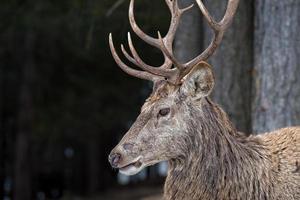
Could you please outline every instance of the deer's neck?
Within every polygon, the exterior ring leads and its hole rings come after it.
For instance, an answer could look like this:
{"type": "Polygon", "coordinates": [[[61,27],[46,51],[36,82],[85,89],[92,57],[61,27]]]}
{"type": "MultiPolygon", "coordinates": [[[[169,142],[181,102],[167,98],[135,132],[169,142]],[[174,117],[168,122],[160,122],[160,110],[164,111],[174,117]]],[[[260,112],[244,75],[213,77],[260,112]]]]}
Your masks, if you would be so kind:
{"type": "Polygon", "coordinates": [[[269,157],[258,139],[251,137],[247,137],[235,131],[224,112],[214,104],[211,103],[206,105],[205,116],[198,115],[199,123],[190,123],[195,131],[189,134],[195,135],[190,144],[191,147],[186,155],[179,159],[170,161],[168,176],[165,185],[165,199],[171,200],[192,200],[205,199],[209,200],[234,199],[264,199],[270,193],[271,187],[267,187],[261,183],[263,179],[266,183],[273,178],[268,169],[270,165],[269,157]]]}

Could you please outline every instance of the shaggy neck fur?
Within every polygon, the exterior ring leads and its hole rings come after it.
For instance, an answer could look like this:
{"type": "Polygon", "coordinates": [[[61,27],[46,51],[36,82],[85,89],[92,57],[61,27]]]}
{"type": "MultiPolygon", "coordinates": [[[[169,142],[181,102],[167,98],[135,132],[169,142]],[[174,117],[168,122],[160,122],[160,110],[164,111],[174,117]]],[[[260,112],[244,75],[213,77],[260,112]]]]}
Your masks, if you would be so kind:
{"type": "Polygon", "coordinates": [[[182,157],[170,161],[168,176],[165,185],[165,190],[164,199],[171,200],[195,200],[204,199],[208,200],[239,199],[245,199],[260,200],[273,198],[273,192],[274,188],[273,175],[270,171],[271,166],[271,162],[266,149],[258,138],[249,137],[237,132],[229,120],[227,116],[218,106],[214,104],[208,99],[204,99],[201,102],[201,112],[197,107],[189,106],[190,118],[188,134],[189,136],[185,144],[188,148],[184,152],[182,157]],[[196,118],[198,121],[191,121],[196,118]]]}

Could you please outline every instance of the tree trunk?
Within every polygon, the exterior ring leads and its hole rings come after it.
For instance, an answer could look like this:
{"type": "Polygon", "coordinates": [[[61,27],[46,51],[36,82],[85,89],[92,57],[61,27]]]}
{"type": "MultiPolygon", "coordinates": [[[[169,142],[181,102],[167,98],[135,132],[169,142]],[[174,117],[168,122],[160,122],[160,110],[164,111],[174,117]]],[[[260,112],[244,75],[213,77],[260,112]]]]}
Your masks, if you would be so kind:
{"type": "Polygon", "coordinates": [[[259,133],[276,129],[282,127],[295,125],[300,123],[300,81],[299,77],[300,71],[300,42],[299,38],[300,26],[300,1],[296,0],[274,0],[270,1],[255,1],[256,8],[255,27],[255,62],[254,93],[255,98],[253,104],[253,111],[252,115],[253,127],[254,132],[259,133]]]}
{"type": "MultiPolygon", "coordinates": [[[[3,130],[4,127],[3,122],[3,88],[4,76],[3,71],[4,73],[3,66],[0,66],[0,198],[3,199],[4,195],[3,184],[4,186],[5,172],[5,134],[3,130]]],[[[1,52],[1,48],[0,50],[1,52]]]]}
{"type": "Polygon", "coordinates": [[[100,156],[99,141],[97,137],[94,137],[94,139],[91,139],[88,144],[88,152],[87,150],[88,156],[88,163],[87,161],[88,168],[87,166],[88,171],[87,176],[88,174],[88,194],[95,194],[98,190],[100,186],[100,171],[102,167],[99,162],[100,156]]]}
{"type": "Polygon", "coordinates": [[[30,145],[33,115],[33,106],[32,91],[34,76],[34,54],[33,50],[35,37],[33,33],[29,31],[25,38],[24,52],[25,60],[24,64],[21,69],[21,81],[19,101],[18,128],[16,137],[15,152],[15,169],[14,173],[15,177],[14,182],[15,186],[14,195],[14,200],[31,200],[31,192],[32,194],[31,185],[31,175],[30,164],[31,162],[30,145]]]}
{"type": "MultiPolygon", "coordinates": [[[[200,12],[197,6],[194,6],[191,10],[187,12],[183,15],[177,31],[176,37],[174,45],[175,53],[177,59],[182,62],[185,62],[193,58],[198,55],[201,51],[202,43],[203,45],[202,38],[202,27],[201,22],[202,16],[201,18],[200,12]]],[[[195,1],[193,0],[180,0],[179,5],[181,8],[186,7],[190,5],[195,3],[195,1]]]]}
{"type": "MultiPolygon", "coordinates": [[[[216,86],[213,94],[213,98],[217,103],[221,105],[235,125],[239,130],[250,133],[251,129],[251,85],[252,77],[251,72],[253,65],[253,1],[240,1],[239,7],[233,22],[229,28],[225,33],[223,41],[214,55],[208,60],[214,69],[216,81],[216,86]]],[[[207,8],[217,21],[223,18],[228,1],[213,0],[215,1],[207,1],[207,8]]],[[[205,49],[209,44],[213,34],[210,28],[205,21],[205,49]]]]}

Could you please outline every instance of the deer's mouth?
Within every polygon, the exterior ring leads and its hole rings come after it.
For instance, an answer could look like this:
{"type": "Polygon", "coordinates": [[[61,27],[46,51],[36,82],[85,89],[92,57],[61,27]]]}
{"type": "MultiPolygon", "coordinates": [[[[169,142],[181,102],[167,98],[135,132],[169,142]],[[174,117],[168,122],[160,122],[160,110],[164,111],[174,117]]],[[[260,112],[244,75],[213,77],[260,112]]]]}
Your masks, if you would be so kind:
{"type": "Polygon", "coordinates": [[[129,175],[128,176],[137,174],[139,172],[143,169],[143,163],[141,161],[141,157],[139,157],[132,162],[119,168],[119,172],[125,175],[129,175]]]}

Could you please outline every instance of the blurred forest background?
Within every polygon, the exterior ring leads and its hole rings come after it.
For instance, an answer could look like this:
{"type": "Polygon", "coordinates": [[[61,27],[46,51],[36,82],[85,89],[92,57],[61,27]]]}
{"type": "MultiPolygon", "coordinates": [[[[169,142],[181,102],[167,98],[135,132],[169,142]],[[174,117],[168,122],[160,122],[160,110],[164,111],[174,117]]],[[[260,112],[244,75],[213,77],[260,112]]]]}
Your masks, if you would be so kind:
{"type": "MultiPolygon", "coordinates": [[[[159,167],[154,167],[133,178],[121,177],[108,164],[107,155],[130,126],[139,112],[140,107],[151,90],[150,83],[130,77],[121,71],[113,61],[108,45],[108,33],[113,32],[116,44],[125,43],[127,33],[130,29],[127,13],[130,0],[22,0],[0,1],[0,194],[0,198],[5,200],[60,199],[136,199],[161,192],[163,177],[159,167]]],[[[239,130],[249,133],[260,133],[282,127],[300,124],[300,0],[241,0],[238,12],[217,53],[208,61],[214,68],[217,84],[212,98],[224,108],[239,130]]],[[[183,17],[174,45],[178,59],[185,62],[204,50],[213,34],[202,17],[197,6],[183,17]]],[[[159,29],[165,34],[169,25],[170,15],[163,0],[136,0],[136,17],[143,30],[154,37],[159,29]]],[[[161,53],[134,37],[136,47],[148,63],[158,66],[163,60],[161,53]]],[[[206,0],[207,6],[215,18],[221,19],[228,0],[206,0]]],[[[196,2],[193,0],[178,0],[182,7],[196,2]]]]}

